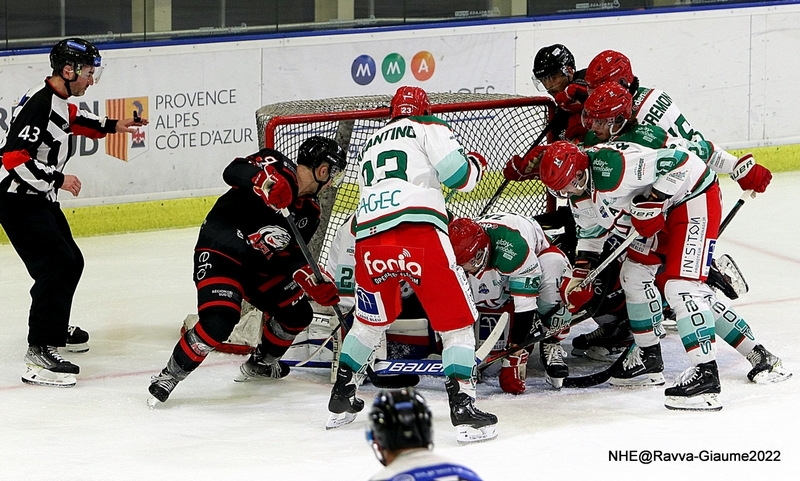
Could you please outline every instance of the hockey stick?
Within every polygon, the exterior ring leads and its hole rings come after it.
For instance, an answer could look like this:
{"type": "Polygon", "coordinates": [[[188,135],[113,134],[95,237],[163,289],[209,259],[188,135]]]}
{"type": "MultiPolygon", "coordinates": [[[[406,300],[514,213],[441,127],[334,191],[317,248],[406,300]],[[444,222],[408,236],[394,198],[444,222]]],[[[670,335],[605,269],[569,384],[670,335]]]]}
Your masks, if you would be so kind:
{"type": "Polygon", "coordinates": [[[719,235],[721,235],[733,218],[738,212],[745,203],[747,198],[750,197],[754,198],[755,196],[754,190],[750,189],[745,191],[732,208],[720,225],[719,230],[719,235]]]}
{"type": "MultiPolygon", "coordinates": [[[[286,218],[298,245],[306,261],[311,268],[317,282],[322,282],[324,278],[306,243],[302,237],[293,215],[286,207],[279,211],[286,218]]],[[[419,377],[404,376],[400,374],[393,376],[388,376],[380,377],[376,374],[371,366],[367,366],[366,373],[370,380],[377,387],[393,388],[398,387],[404,387],[416,385],[419,381],[419,377]]],[[[332,334],[322,342],[320,346],[306,359],[296,364],[295,367],[302,367],[315,358],[330,341],[334,338],[337,329],[341,329],[344,334],[347,330],[344,322],[346,317],[342,312],[338,304],[334,304],[332,307],[337,317],[338,324],[332,327],[332,334]]],[[[331,366],[334,373],[339,361],[335,359],[331,366]]]]}
{"type": "MultiPolygon", "coordinates": [[[[620,367],[626,356],[631,349],[633,344],[620,354],[620,356],[609,367],[596,373],[584,376],[576,377],[566,377],[563,382],[563,387],[570,388],[583,388],[595,386],[607,382],[611,377],[611,373],[620,367]]],[[[752,189],[744,192],[740,199],[726,216],[720,226],[718,236],[733,219],[745,202],[745,199],[753,194],[752,189]]]]}
{"type": "MultiPolygon", "coordinates": [[[[376,374],[416,374],[435,375],[440,376],[444,375],[444,369],[441,359],[423,359],[421,360],[384,360],[375,362],[375,370],[376,374]]],[[[509,319],[509,314],[505,311],[500,317],[492,330],[482,344],[475,352],[476,364],[480,364],[487,357],[498,340],[504,331],[509,319]]]]}
{"type": "MultiPolygon", "coordinates": [[[[552,129],[558,116],[560,109],[547,124],[544,129],[534,141],[523,156],[523,158],[533,151],[534,148],[538,146],[552,129]]],[[[508,179],[504,179],[504,180],[478,215],[477,217],[481,217],[485,215],[494,204],[511,181],[508,179]]]]}
{"type": "MultiPolygon", "coordinates": [[[[324,278],[306,243],[302,237],[298,227],[296,226],[294,216],[287,208],[283,208],[279,211],[287,220],[291,230],[302,253],[304,258],[311,268],[317,282],[322,282],[324,278]]],[[[317,356],[328,342],[332,340],[337,329],[341,327],[344,331],[344,321],[345,317],[338,305],[338,303],[332,306],[338,320],[338,324],[332,328],[332,334],[306,359],[294,365],[297,367],[302,367],[317,356]]]]}

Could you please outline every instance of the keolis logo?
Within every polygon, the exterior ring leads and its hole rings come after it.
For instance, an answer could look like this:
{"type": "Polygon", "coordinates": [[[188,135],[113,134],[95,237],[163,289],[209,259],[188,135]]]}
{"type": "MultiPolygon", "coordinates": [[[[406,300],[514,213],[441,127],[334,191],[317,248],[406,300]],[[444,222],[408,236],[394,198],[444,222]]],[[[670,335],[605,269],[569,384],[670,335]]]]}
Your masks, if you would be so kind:
{"type": "MultiPolygon", "coordinates": [[[[408,69],[417,81],[426,81],[433,76],[435,69],[434,55],[427,51],[420,51],[413,55],[410,62],[410,68],[407,68],[406,60],[400,53],[391,53],[385,56],[380,67],[380,72],[386,82],[391,84],[399,82],[405,75],[408,69]]],[[[378,73],[377,61],[369,54],[362,54],[355,59],[351,65],[351,76],[358,85],[367,85],[373,82],[378,73]]]]}

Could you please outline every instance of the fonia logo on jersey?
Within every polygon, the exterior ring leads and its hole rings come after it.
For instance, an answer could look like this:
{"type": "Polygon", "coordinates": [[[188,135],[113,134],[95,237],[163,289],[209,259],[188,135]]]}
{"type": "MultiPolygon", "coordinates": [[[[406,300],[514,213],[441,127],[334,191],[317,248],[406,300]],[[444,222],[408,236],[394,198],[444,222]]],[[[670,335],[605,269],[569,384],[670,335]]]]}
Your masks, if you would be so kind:
{"type": "MultiPolygon", "coordinates": [[[[386,82],[393,84],[398,82],[405,77],[408,69],[417,81],[426,81],[432,77],[435,71],[435,60],[433,54],[427,51],[421,51],[414,54],[407,68],[406,60],[400,53],[391,53],[385,56],[381,63],[380,72],[386,82]]],[[[374,58],[366,54],[362,54],[355,59],[351,66],[351,76],[358,85],[368,85],[375,79],[378,73],[377,68],[377,63],[374,58]]]]}
{"type": "MultiPolygon", "coordinates": [[[[147,130],[143,127],[139,127],[133,134],[122,133],[110,134],[106,136],[105,146],[106,154],[124,161],[127,161],[142,153],[146,152],[148,148],[147,135],[147,130]],[[137,149],[134,156],[130,149],[137,149]]],[[[106,99],[106,113],[108,118],[117,119],[131,118],[135,116],[149,118],[148,109],[148,97],[136,97],[134,98],[106,99]]]]}

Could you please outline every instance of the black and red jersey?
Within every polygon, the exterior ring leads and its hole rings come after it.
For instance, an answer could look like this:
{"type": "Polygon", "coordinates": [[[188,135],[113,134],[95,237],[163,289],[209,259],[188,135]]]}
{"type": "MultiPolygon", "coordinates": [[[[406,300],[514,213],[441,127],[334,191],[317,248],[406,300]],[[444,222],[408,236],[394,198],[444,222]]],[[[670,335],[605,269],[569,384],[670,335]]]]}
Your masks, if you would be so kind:
{"type": "Polygon", "coordinates": [[[305,242],[309,242],[319,226],[320,220],[320,208],[317,197],[313,195],[298,196],[298,187],[296,167],[286,156],[272,149],[267,148],[246,157],[234,159],[223,171],[223,180],[232,187],[217,200],[202,225],[197,247],[215,249],[247,262],[253,262],[255,271],[291,273],[306,263],[286,218],[278,211],[267,205],[254,191],[253,179],[268,163],[289,182],[293,193],[293,202],[288,208],[294,216],[296,224],[305,242]]]}

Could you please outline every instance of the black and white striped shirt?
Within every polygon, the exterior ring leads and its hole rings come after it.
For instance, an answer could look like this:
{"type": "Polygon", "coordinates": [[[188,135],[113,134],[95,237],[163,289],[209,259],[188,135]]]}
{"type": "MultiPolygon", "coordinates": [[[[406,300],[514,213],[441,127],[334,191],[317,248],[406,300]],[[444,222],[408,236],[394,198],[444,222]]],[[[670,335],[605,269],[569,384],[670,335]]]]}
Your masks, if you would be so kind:
{"type": "Polygon", "coordinates": [[[53,88],[48,77],[43,84],[28,91],[13,109],[11,121],[5,145],[1,146],[2,166],[0,170],[0,192],[39,195],[53,202],[57,201],[57,191],[64,181],[63,169],[73,153],[69,140],[71,135],[81,135],[93,138],[103,138],[106,134],[115,132],[117,121],[99,117],[70,103],[53,88]]]}

